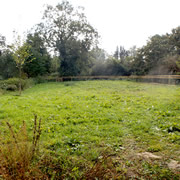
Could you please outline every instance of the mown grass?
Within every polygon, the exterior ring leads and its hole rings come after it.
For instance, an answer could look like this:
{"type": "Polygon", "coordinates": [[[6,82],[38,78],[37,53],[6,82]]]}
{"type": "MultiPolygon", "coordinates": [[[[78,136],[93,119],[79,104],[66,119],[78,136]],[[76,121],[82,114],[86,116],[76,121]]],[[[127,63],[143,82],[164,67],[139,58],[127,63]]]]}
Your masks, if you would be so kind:
{"type": "MultiPolygon", "coordinates": [[[[180,129],[180,86],[138,83],[125,81],[80,81],[76,82],[48,83],[37,85],[30,89],[25,90],[21,96],[16,96],[16,93],[10,93],[0,94],[0,114],[1,136],[6,136],[8,131],[5,122],[8,121],[12,126],[18,130],[23,120],[26,121],[29,133],[32,134],[32,122],[35,113],[42,119],[42,135],[41,140],[43,153],[45,152],[56,158],[63,157],[60,161],[63,165],[61,171],[68,177],[71,173],[73,178],[83,176],[84,168],[89,167],[101,157],[101,153],[106,150],[109,154],[113,154],[113,158],[117,161],[117,157],[121,157],[119,161],[121,163],[123,158],[128,165],[123,166],[119,164],[117,166],[127,175],[126,168],[134,166],[137,169],[142,169],[138,176],[149,177],[155,171],[156,177],[161,177],[157,174],[170,178],[174,176],[167,169],[166,162],[172,159],[180,162],[180,132],[177,130],[180,129]],[[149,162],[140,162],[132,161],[128,158],[136,157],[136,153],[146,151],[152,152],[163,157],[157,166],[149,162]],[[141,163],[141,168],[137,166],[141,163]]],[[[52,172],[56,172],[53,168],[52,172]]]]}

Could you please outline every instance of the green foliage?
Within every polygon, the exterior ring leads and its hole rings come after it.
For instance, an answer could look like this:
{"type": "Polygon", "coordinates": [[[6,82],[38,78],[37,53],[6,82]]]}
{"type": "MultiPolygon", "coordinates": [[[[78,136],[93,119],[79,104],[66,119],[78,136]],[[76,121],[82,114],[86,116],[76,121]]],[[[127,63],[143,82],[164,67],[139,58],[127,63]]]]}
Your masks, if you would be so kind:
{"type": "Polygon", "coordinates": [[[120,59],[122,63],[123,63],[128,56],[129,56],[129,51],[128,51],[122,46],[118,47],[118,45],[114,54],[114,58],[116,59],[120,59]]]}
{"type": "MultiPolygon", "coordinates": [[[[7,80],[0,81],[0,88],[5,90],[9,90],[9,87],[10,89],[15,91],[19,86],[19,79],[17,78],[11,78],[7,80]]],[[[24,84],[23,82],[22,84],[24,84]]]]}
{"type": "Polygon", "coordinates": [[[151,145],[150,148],[149,146],[147,150],[150,152],[158,152],[162,150],[162,149],[161,145],[157,144],[158,145],[151,145]]]}
{"type": "Polygon", "coordinates": [[[40,31],[45,39],[47,44],[55,49],[59,54],[61,62],[60,63],[60,75],[64,76],[71,75],[77,75],[85,73],[89,70],[90,63],[88,57],[88,53],[91,48],[97,44],[98,34],[94,28],[88,23],[86,18],[80,7],[75,8],[67,1],[63,1],[62,3],[57,5],[56,7],[48,6],[47,7],[44,13],[44,22],[39,25],[40,31]],[[51,18],[54,17],[54,19],[51,18]]]}
{"type": "Polygon", "coordinates": [[[35,77],[45,75],[49,73],[50,73],[51,60],[50,55],[49,55],[42,39],[38,33],[33,33],[35,34],[28,34],[26,42],[30,47],[31,56],[30,57],[26,59],[25,64],[23,67],[23,71],[29,76],[27,77],[35,77]],[[32,59],[35,59],[33,62],[32,59]]]}
{"type": "Polygon", "coordinates": [[[56,77],[60,74],[58,73],[60,66],[60,59],[56,56],[54,56],[51,60],[51,69],[50,67],[51,76],[53,74],[57,74],[55,75],[56,77]]]}
{"type": "Polygon", "coordinates": [[[5,89],[5,90],[12,91],[16,91],[17,90],[17,86],[12,84],[13,85],[7,85],[5,89]]]}
{"type": "Polygon", "coordinates": [[[148,42],[145,46],[138,50],[137,55],[134,62],[134,69],[137,73],[138,74],[159,74],[158,70],[157,68],[160,63],[161,65],[161,61],[163,57],[165,57],[173,51],[173,47],[169,44],[169,39],[166,35],[160,36],[161,35],[156,35],[152,37],[151,37],[148,42]]]}
{"type": "Polygon", "coordinates": [[[30,45],[24,42],[23,43],[20,37],[21,36],[17,36],[17,39],[15,39],[15,43],[13,45],[12,43],[11,49],[13,53],[14,54],[12,54],[18,68],[18,69],[22,69],[22,67],[24,64],[26,60],[27,59],[31,56],[30,47],[30,45]]]}
{"type": "Polygon", "coordinates": [[[173,29],[171,34],[169,34],[170,42],[174,47],[175,50],[178,55],[180,55],[180,26],[178,26],[178,27],[173,29]]]}
{"type": "MultiPolygon", "coordinates": [[[[18,90],[19,86],[19,78],[8,78],[10,79],[0,81],[0,89],[8,90],[10,91],[14,91],[18,90]]],[[[26,88],[30,87],[34,84],[33,80],[29,79],[23,80],[22,78],[21,82],[22,90],[26,88]]]]}
{"type": "Polygon", "coordinates": [[[17,76],[18,72],[18,70],[16,66],[16,64],[13,57],[11,52],[8,50],[5,51],[4,50],[0,57],[0,76],[4,77],[2,78],[4,79],[11,78],[17,76]]]}
{"type": "Polygon", "coordinates": [[[129,74],[128,69],[124,62],[120,59],[117,59],[110,56],[107,59],[106,55],[107,56],[106,52],[102,49],[96,48],[97,49],[93,49],[90,53],[90,57],[93,63],[91,74],[91,75],[95,76],[100,75],[127,75],[129,74]]]}
{"type": "Polygon", "coordinates": [[[4,79],[10,78],[16,75],[17,73],[16,63],[14,61],[13,55],[9,50],[7,47],[6,42],[6,38],[0,34],[0,76],[3,80],[4,79]]]}
{"type": "Polygon", "coordinates": [[[180,34],[179,27],[178,27],[174,29],[173,29],[171,34],[161,35],[155,35],[151,37],[145,46],[144,46],[138,50],[133,63],[132,65],[132,69],[134,73],[138,75],[153,74],[157,75],[158,74],[178,74],[180,70],[178,66],[180,52],[179,49],[179,44],[180,34]]]}
{"type": "Polygon", "coordinates": [[[161,165],[150,163],[145,162],[143,163],[144,173],[144,177],[146,177],[148,179],[173,179],[177,180],[179,179],[178,174],[173,174],[169,169],[161,167],[163,166],[161,165]]]}
{"type": "Polygon", "coordinates": [[[43,78],[45,77],[37,76],[38,77],[34,78],[34,82],[35,84],[39,84],[47,82],[48,81],[43,78]]]}
{"type": "Polygon", "coordinates": [[[165,57],[164,57],[161,62],[162,63],[158,65],[158,69],[161,74],[176,74],[180,73],[180,65],[179,67],[180,60],[180,56],[176,55],[169,55],[165,57]]]}
{"type": "Polygon", "coordinates": [[[127,72],[121,61],[122,60],[118,60],[113,58],[109,58],[106,63],[105,75],[116,75],[114,76],[119,75],[127,75],[127,72]]]}
{"type": "MultiPolygon", "coordinates": [[[[22,41],[20,36],[17,36],[16,40],[15,38],[15,43],[11,45],[12,56],[13,56],[15,62],[19,72],[19,93],[21,96],[22,86],[22,80],[21,82],[22,76],[22,71],[23,65],[24,65],[26,60],[31,57],[32,53],[31,55],[30,48],[31,46],[28,44],[22,41]]],[[[31,58],[30,61],[31,61],[35,58],[31,58]]]]}

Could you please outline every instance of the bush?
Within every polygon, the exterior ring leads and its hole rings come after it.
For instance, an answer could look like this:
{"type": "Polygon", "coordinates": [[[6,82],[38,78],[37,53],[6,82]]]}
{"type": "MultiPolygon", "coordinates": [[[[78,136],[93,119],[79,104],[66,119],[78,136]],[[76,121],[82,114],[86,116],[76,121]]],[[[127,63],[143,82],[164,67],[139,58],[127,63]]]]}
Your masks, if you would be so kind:
{"type": "Polygon", "coordinates": [[[7,85],[5,90],[12,91],[16,91],[17,90],[17,86],[13,84],[9,84],[11,85],[7,85]]]}
{"type": "MultiPolygon", "coordinates": [[[[19,78],[11,78],[7,80],[0,81],[0,88],[5,90],[9,90],[10,88],[10,90],[18,88],[19,88],[19,78]],[[15,87],[16,85],[16,88],[15,87]]],[[[22,80],[22,89],[24,89],[25,85],[25,80],[22,80]]]]}
{"type": "Polygon", "coordinates": [[[47,80],[43,77],[39,76],[35,78],[34,81],[35,84],[38,84],[47,82],[47,80]]]}
{"type": "MultiPolygon", "coordinates": [[[[0,81],[0,89],[11,91],[15,91],[18,90],[19,86],[19,78],[11,78],[7,80],[4,80],[0,81]]],[[[26,88],[31,87],[34,83],[32,79],[25,79],[27,80],[21,79],[21,84],[22,90],[26,88]]]]}

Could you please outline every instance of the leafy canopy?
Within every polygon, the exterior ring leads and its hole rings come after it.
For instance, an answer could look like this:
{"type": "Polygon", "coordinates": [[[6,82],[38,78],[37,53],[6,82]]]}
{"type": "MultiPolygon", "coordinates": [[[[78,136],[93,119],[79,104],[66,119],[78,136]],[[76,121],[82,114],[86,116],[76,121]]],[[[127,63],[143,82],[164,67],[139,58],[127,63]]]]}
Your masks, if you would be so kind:
{"type": "Polygon", "coordinates": [[[89,24],[83,12],[83,7],[74,8],[68,1],[64,1],[55,7],[48,5],[44,13],[43,22],[38,26],[38,30],[40,31],[48,46],[54,48],[58,52],[61,63],[60,66],[60,71],[61,75],[76,75],[81,73],[89,65],[88,58],[88,51],[97,45],[98,34],[96,30],[89,24]]]}
{"type": "Polygon", "coordinates": [[[26,59],[30,57],[32,55],[30,51],[30,47],[31,47],[30,45],[26,43],[21,40],[20,36],[18,36],[16,40],[15,38],[15,42],[16,43],[12,44],[11,49],[13,53],[13,57],[16,63],[17,67],[22,69],[22,67],[24,64],[26,59]]]}

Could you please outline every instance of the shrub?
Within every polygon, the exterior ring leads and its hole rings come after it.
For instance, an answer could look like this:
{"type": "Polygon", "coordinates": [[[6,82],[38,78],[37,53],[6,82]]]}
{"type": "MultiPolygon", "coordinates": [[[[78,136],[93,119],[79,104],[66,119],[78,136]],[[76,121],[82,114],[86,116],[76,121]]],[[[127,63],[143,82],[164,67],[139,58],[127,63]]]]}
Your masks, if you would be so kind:
{"type": "Polygon", "coordinates": [[[40,76],[39,76],[35,78],[34,79],[34,83],[37,84],[44,83],[48,81],[44,78],[40,76]]]}
{"type": "MultiPolygon", "coordinates": [[[[19,78],[11,78],[7,80],[0,81],[0,88],[3,89],[7,90],[10,89],[15,89],[15,87],[15,85],[17,89],[19,86],[19,78]],[[10,86],[14,86],[13,88],[10,88],[10,86]]],[[[25,86],[25,80],[22,80],[22,88],[26,87],[25,86]]]]}
{"type": "Polygon", "coordinates": [[[16,91],[17,90],[17,86],[12,84],[8,85],[7,85],[5,90],[12,91],[16,91]]]}
{"type": "MultiPolygon", "coordinates": [[[[18,90],[19,86],[19,78],[11,78],[7,80],[4,80],[0,81],[0,89],[8,90],[10,91],[14,91],[18,90]]],[[[22,79],[21,81],[22,85],[21,84],[22,88],[23,89],[30,87],[34,84],[34,81],[31,79],[25,79],[27,80],[22,79]]]]}

